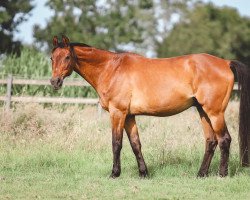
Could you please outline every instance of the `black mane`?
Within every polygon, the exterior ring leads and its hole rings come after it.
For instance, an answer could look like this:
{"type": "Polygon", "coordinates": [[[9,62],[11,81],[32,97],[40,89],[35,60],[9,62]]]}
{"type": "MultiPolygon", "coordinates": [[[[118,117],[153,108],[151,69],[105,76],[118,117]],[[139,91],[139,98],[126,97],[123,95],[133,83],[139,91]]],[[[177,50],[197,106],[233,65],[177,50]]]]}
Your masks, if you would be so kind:
{"type": "MultiPolygon", "coordinates": [[[[73,42],[75,43],[69,43],[70,48],[75,47],[73,46],[87,47],[91,47],[91,46],[84,43],[77,43],[73,42]]],[[[59,42],[57,46],[52,49],[52,53],[53,52],[58,48],[63,48],[68,46],[64,46],[66,45],[62,42],[59,42]]]]}
{"type": "Polygon", "coordinates": [[[70,43],[70,46],[76,46],[87,47],[91,47],[91,46],[84,43],[70,43]]]}

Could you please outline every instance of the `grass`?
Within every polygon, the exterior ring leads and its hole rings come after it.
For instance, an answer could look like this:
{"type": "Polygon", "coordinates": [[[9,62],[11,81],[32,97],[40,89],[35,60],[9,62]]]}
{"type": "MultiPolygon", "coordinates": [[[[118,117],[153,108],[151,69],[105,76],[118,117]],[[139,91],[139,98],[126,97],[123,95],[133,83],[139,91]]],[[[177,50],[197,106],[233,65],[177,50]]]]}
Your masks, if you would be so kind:
{"type": "Polygon", "coordinates": [[[95,108],[91,107],[83,109],[76,107],[67,107],[63,110],[59,108],[44,108],[38,105],[17,105],[10,113],[2,112],[0,120],[0,199],[202,199],[250,199],[250,170],[239,166],[237,131],[238,127],[237,116],[238,104],[232,101],[227,111],[227,122],[233,139],[229,166],[229,178],[219,178],[217,174],[219,159],[219,151],[217,150],[210,169],[210,177],[203,179],[197,179],[196,175],[204,152],[204,140],[197,112],[192,109],[178,115],[166,118],[146,117],[138,117],[137,120],[139,128],[144,157],[149,169],[150,177],[146,179],[139,179],[137,165],[127,138],[124,137],[122,153],[122,176],[115,180],[109,179],[112,166],[112,160],[111,137],[109,117],[105,114],[101,119],[97,119],[97,114],[95,108]]]}

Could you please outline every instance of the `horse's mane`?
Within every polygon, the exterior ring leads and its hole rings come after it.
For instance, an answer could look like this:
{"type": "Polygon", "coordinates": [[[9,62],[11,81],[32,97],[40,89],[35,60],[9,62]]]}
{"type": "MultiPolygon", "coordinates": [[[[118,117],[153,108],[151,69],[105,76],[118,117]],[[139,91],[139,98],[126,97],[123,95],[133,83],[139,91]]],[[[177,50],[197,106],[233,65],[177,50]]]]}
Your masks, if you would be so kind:
{"type": "MultiPolygon", "coordinates": [[[[76,54],[74,48],[75,47],[91,47],[89,48],[94,47],[89,45],[88,44],[76,42],[69,43],[67,47],[63,42],[59,42],[57,46],[52,49],[52,53],[58,48],[63,48],[68,47],[70,48],[70,52],[74,59],[76,63],[78,63],[79,59],[76,54]]],[[[113,52],[116,54],[121,54],[121,55],[125,53],[129,53],[135,55],[141,56],[141,55],[134,53],[124,51],[121,51],[117,52],[113,52]]],[[[107,50],[100,49],[100,50],[107,51],[107,50]]]]}
{"type": "Polygon", "coordinates": [[[88,47],[93,47],[89,45],[84,43],[74,42],[75,43],[70,43],[70,46],[75,46],[88,47]]]}
{"type": "MultiPolygon", "coordinates": [[[[69,43],[69,47],[79,46],[82,47],[93,47],[84,43],[74,42],[73,43],[69,43]]],[[[59,42],[57,46],[52,49],[52,53],[58,48],[64,48],[68,46],[64,46],[66,45],[62,42],[59,42]]]]}

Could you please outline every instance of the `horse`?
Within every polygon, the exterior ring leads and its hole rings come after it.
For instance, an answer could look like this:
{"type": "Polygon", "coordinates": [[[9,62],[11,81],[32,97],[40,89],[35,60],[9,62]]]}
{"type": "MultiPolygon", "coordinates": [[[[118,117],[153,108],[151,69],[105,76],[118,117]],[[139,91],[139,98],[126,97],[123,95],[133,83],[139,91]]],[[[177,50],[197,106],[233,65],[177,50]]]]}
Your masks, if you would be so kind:
{"type": "Polygon", "coordinates": [[[54,89],[57,90],[62,86],[64,78],[71,75],[73,70],[86,80],[96,91],[99,97],[100,103],[103,109],[109,112],[112,128],[112,138],[113,166],[110,178],[120,177],[121,169],[120,153],[122,148],[123,130],[125,129],[133,151],[137,161],[140,177],[148,177],[148,170],[141,151],[141,144],[136,123],[135,116],[139,115],[158,116],[164,117],[177,114],[193,106],[197,108],[203,129],[205,140],[205,151],[202,163],[197,175],[199,177],[204,177],[208,176],[208,170],[216,148],[219,144],[221,155],[219,167],[219,176],[224,177],[228,175],[228,164],[231,139],[225,120],[224,115],[236,79],[241,90],[240,97],[239,128],[240,160],[241,166],[250,166],[250,77],[250,69],[241,62],[233,60],[227,60],[203,53],[179,56],[170,58],[152,59],[130,52],[118,53],[100,49],[81,43],[71,43],[68,37],[63,35],[60,42],[57,36],[53,36],[53,47],[51,55],[52,67],[52,77],[50,81],[54,89]]]}

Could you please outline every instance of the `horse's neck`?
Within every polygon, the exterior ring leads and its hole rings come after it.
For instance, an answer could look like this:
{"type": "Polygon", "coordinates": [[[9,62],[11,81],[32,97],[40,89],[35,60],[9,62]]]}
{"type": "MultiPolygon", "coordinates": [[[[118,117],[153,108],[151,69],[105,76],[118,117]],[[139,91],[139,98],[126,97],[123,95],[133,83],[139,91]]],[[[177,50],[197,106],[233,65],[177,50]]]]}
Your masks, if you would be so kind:
{"type": "Polygon", "coordinates": [[[94,89],[98,92],[99,87],[100,83],[101,77],[106,77],[109,72],[110,74],[111,66],[109,66],[110,61],[110,59],[111,61],[115,54],[107,51],[97,49],[90,47],[75,47],[75,52],[78,59],[78,63],[75,68],[75,71],[94,87],[94,89]]]}

